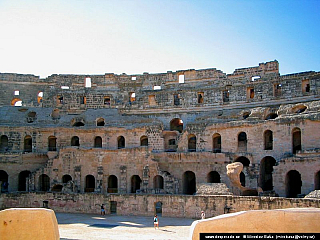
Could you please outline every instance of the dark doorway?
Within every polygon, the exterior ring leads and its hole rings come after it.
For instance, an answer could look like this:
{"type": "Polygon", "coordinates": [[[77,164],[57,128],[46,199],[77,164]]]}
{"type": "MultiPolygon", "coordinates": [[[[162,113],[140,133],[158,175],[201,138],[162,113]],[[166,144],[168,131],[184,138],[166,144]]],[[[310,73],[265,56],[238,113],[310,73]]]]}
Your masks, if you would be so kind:
{"type": "Polygon", "coordinates": [[[212,171],[208,173],[207,178],[207,183],[218,183],[222,182],[220,180],[220,175],[219,173],[215,171],[212,171]]]}
{"type": "Polygon", "coordinates": [[[196,136],[192,134],[190,136],[189,134],[188,141],[188,151],[191,152],[196,152],[196,136]]]}
{"type": "Polygon", "coordinates": [[[141,179],[138,175],[134,175],[133,177],[132,175],[131,182],[131,193],[136,193],[137,190],[140,190],[141,179]]]}
{"type": "Polygon", "coordinates": [[[298,153],[296,152],[302,150],[301,145],[301,132],[299,128],[295,128],[292,133],[292,144],[293,154],[294,154],[298,153]]]}
{"type": "Polygon", "coordinates": [[[163,188],[164,188],[164,181],[162,176],[158,175],[156,176],[155,176],[153,180],[153,184],[155,192],[156,193],[160,193],[163,188]]]}
{"type": "Polygon", "coordinates": [[[269,156],[262,159],[260,165],[260,187],[261,187],[263,191],[269,191],[273,190],[273,175],[272,177],[273,170],[274,165],[275,167],[276,161],[273,157],[269,157],[269,156]]]}
{"type": "Polygon", "coordinates": [[[99,136],[97,136],[94,141],[94,147],[97,148],[102,148],[102,138],[99,136]]]}
{"type": "Polygon", "coordinates": [[[237,158],[235,162],[241,162],[242,163],[244,167],[248,167],[250,163],[250,160],[247,158],[242,156],[238,158],[237,158]]]}
{"type": "Polygon", "coordinates": [[[245,175],[242,171],[240,174],[240,182],[243,187],[245,187],[246,182],[245,179],[245,175]]]}
{"type": "Polygon", "coordinates": [[[39,191],[49,191],[50,187],[50,178],[45,174],[43,174],[39,176],[39,191]]]}
{"type": "Polygon", "coordinates": [[[119,136],[117,139],[118,145],[118,149],[126,148],[125,147],[125,138],[123,136],[119,136]]]}
{"type": "Polygon", "coordinates": [[[273,148],[273,132],[270,130],[266,130],[264,133],[264,149],[267,150],[272,150],[273,148]]]}
{"type": "Polygon", "coordinates": [[[320,171],[318,171],[315,175],[315,184],[314,182],[315,186],[315,190],[320,190],[320,171]]]}
{"type": "Polygon", "coordinates": [[[27,191],[27,180],[29,177],[31,173],[30,171],[23,171],[19,173],[19,178],[18,191],[27,191]]]}
{"type": "Polygon", "coordinates": [[[0,180],[1,188],[1,192],[8,192],[8,175],[5,171],[1,170],[0,171],[0,180]]]}
{"type": "Polygon", "coordinates": [[[112,214],[116,214],[117,212],[117,202],[115,201],[110,201],[110,213],[112,214]]]}
{"type": "Polygon", "coordinates": [[[285,181],[286,185],[286,197],[292,198],[296,198],[298,194],[301,194],[302,181],[301,180],[301,175],[298,171],[294,170],[292,170],[287,173],[285,181]]]}
{"type": "Polygon", "coordinates": [[[24,152],[32,152],[32,137],[28,135],[28,137],[27,135],[24,139],[24,152]]]}
{"type": "Polygon", "coordinates": [[[2,135],[0,139],[0,150],[1,152],[5,152],[8,151],[8,137],[6,135],[2,135]]]}
{"type": "Polygon", "coordinates": [[[148,137],[146,136],[142,136],[140,139],[140,146],[148,146],[148,137]]]}
{"type": "Polygon", "coordinates": [[[48,151],[56,151],[56,142],[57,138],[53,136],[50,136],[48,139],[48,151]]]}
{"type": "Polygon", "coordinates": [[[108,187],[107,192],[110,193],[117,193],[118,191],[118,181],[116,176],[114,175],[110,175],[108,179],[108,187]]]}
{"type": "Polygon", "coordinates": [[[183,192],[184,194],[193,195],[196,191],[196,178],[194,172],[190,171],[186,171],[183,175],[183,192]]]}
{"type": "Polygon", "coordinates": [[[86,182],[85,188],[85,192],[94,192],[95,186],[95,177],[92,175],[87,175],[85,179],[85,184],[86,182]]]}
{"type": "Polygon", "coordinates": [[[71,140],[71,146],[80,146],[79,137],[75,136],[73,136],[71,140]]]}
{"type": "Polygon", "coordinates": [[[217,133],[213,135],[213,153],[221,153],[221,135],[217,133]]]}
{"type": "Polygon", "coordinates": [[[238,150],[241,151],[247,151],[247,136],[245,132],[241,132],[240,134],[239,132],[238,139],[238,150]]]}

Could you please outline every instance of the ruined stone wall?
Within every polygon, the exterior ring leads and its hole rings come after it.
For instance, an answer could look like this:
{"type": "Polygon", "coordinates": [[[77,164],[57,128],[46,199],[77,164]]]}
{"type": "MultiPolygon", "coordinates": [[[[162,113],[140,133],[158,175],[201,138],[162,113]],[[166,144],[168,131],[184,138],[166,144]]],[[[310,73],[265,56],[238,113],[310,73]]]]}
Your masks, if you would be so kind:
{"type": "Polygon", "coordinates": [[[263,210],[291,208],[320,207],[320,199],[298,199],[266,197],[246,197],[224,196],[194,196],[172,195],[150,195],[128,194],[112,194],[108,195],[96,194],[84,194],[38,193],[23,193],[19,194],[2,194],[0,197],[0,209],[4,209],[12,207],[43,207],[44,201],[48,201],[48,207],[57,212],[82,213],[87,213],[100,214],[100,205],[105,203],[107,214],[110,214],[111,203],[116,204],[116,214],[121,215],[139,215],[152,216],[156,211],[155,206],[157,202],[162,202],[162,216],[169,217],[182,217],[199,219],[202,210],[206,212],[206,217],[211,217],[230,212],[234,212],[250,210],[263,210]]]}

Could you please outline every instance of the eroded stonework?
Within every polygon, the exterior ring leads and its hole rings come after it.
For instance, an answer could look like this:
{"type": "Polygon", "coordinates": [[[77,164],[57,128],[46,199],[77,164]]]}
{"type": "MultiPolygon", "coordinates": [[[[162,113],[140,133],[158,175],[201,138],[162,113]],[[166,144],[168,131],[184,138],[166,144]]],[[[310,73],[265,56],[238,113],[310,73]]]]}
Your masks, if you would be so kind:
{"type": "Polygon", "coordinates": [[[108,73],[104,75],[53,75],[43,79],[33,75],[1,73],[0,78],[0,179],[2,192],[35,191],[73,193],[91,192],[105,194],[196,194],[197,186],[208,183],[224,183],[235,196],[242,193],[231,184],[225,167],[230,163],[241,162],[244,166],[239,177],[242,186],[251,189],[262,189],[261,196],[301,197],[316,189],[320,189],[320,126],[319,122],[320,96],[320,72],[307,72],[284,75],[279,75],[279,65],[276,60],[254,67],[237,69],[230,75],[216,69],[186,70],[156,74],[128,75],[124,74],[118,75],[108,73]]]}

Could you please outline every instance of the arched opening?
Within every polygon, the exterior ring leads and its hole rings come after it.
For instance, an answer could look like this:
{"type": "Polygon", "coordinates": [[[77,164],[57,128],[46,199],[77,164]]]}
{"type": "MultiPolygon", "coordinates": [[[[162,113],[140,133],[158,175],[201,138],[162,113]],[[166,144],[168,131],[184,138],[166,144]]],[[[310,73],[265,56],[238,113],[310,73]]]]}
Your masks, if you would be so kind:
{"type": "Polygon", "coordinates": [[[216,171],[212,171],[208,173],[207,176],[207,183],[220,183],[221,181],[220,174],[216,171]]]}
{"type": "Polygon", "coordinates": [[[285,181],[286,187],[286,197],[292,198],[296,198],[298,194],[302,193],[301,192],[302,183],[301,179],[301,175],[298,171],[294,170],[290,170],[286,175],[285,181]]]}
{"type": "Polygon", "coordinates": [[[245,179],[245,175],[242,171],[240,174],[240,182],[243,187],[245,187],[246,182],[245,179]]]}
{"type": "Polygon", "coordinates": [[[179,118],[175,118],[171,120],[170,125],[170,131],[177,131],[181,133],[183,130],[183,121],[179,118]]]}
{"type": "Polygon", "coordinates": [[[69,175],[63,175],[62,180],[63,183],[69,183],[67,182],[72,181],[72,177],[69,175]]]}
{"type": "Polygon", "coordinates": [[[48,139],[48,151],[54,151],[58,150],[56,148],[56,141],[58,139],[54,136],[50,136],[48,139]]]}
{"type": "Polygon", "coordinates": [[[242,163],[244,167],[248,167],[250,164],[250,160],[247,158],[242,156],[238,158],[234,161],[237,162],[241,162],[242,163]]]}
{"type": "Polygon", "coordinates": [[[94,147],[97,148],[102,148],[102,138],[100,136],[96,136],[98,137],[95,137],[94,143],[94,147]]]}
{"type": "Polygon", "coordinates": [[[137,175],[133,175],[131,178],[131,193],[136,193],[138,189],[139,190],[140,190],[141,178],[137,175]]]}
{"type": "Polygon", "coordinates": [[[260,167],[260,187],[261,187],[263,191],[269,191],[273,190],[273,174],[272,176],[273,170],[274,165],[275,167],[276,161],[273,157],[267,156],[261,160],[260,167]]]}
{"type": "Polygon", "coordinates": [[[80,146],[79,137],[75,136],[74,135],[71,139],[71,146],[80,146]]]}
{"type": "Polygon", "coordinates": [[[273,148],[273,132],[270,130],[266,130],[264,133],[264,150],[272,150],[273,148]]]}
{"type": "Polygon", "coordinates": [[[83,191],[88,192],[94,192],[95,186],[95,177],[92,175],[87,175],[85,178],[85,190],[83,191]]]}
{"type": "Polygon", "coordinates": [[[153,180],[153,184],[155,192],[156,193],[160,193],[161,191],[164,187],[164,180],[162,176],[158,175],[156,175],[153,180]]]}
{"type": "Polygon", "coordinates": [[[162,215],[162,202],[159,201],[155,203],[155,214],[161,217],[162,215]]]}
{"type": "Polygon", "coordinates": [[[30,171],[23,171],[19,173],[18,187],[18,191],[27,191],[27,185],[28,187],[27,181],[31,173],[30,171]]]}
{"type": "Polygon", "coordinates": [[[43,174],[39,176],[39,191],[49,191],[50,187],[50,179],[48,175],[44,174],[43,174]]]}
{"type": "Polygon", "coordinates": [[[146,136],[142,136],[140,139],[140,146],[148,146],[148,137],[146,136]]]}
{"type": "Polygon", "coordinates": [[[53,192],[61,192],[63,187],[61,184],[57,184],[53,186],[51,190],[53,192]]]}
{"type": "Polygon", "coordinates": [[[123,136],[119,136],[117,139],[118,146],[118,150],[119,149],[125,148],[125,138],[123,136]]]}
{"type": "Polygon", "coordinates": [[[8,175],[4,170],[0,170],[0,180],[1,188],[1,192],[8,192],[8,184],[9,186],[8,179],[8,175]]]}
{"type": "Polygon", "coordinates": [[[315,175],[315,179],[313,180],[315,180],[314,184],[315,186],[315,190],[320,190],[320,171],[318,171],[315,175]]]}
{"type": "Polygon", "coordinates": [[[99,118],[97,121],[97,126],[105,126],[105,120],[103,118],[99,118]]]}
{"type": "Polygon", "coordinates": [[[245,132],[241,132],[240,134],[239,132],[238,139],[238,150],[241,151],[247,151],[247,136],[245,132]]]}
{"type": "Polygon", "coordinates": [[[267,115],[265,119],[266,120],[276,119],[278,116],[276,113],[271,113],[267,115]]]}
{"type": "Polygon", "coordinates": [[[22,100],[18,98],[13,98],[15,99],[11,100],[11,106],[22,106],[22,100]]]}
{"type": "Polygon", "coordinates": [[[32,152],[32,137],[28,135],[24,138],[24,152],[32,152]]]}
{"type": "Polygon", "coordinates": [[[189,134],[188,141],[188,151],[191,152],[196,152],[196,136],[192,134],[190,136],[189,134]]]}
{"type": "Polygon", "coordinates": [[[308,108],[304,105],[299,105],[295,107],[292,109],[292,112],[297,113],[302,113],[303,112],[308,108]]]}
{"type": "Polygon", "coordinates": [[[34,122],[37,118],[36,112],[32,112],[34,111],[30,112],[27,114],[27,122],[30,123],[34,122]]]}
{"type": "Polygon", "coordinates": [[[118,180],[116,176],[114,175],[110,175],[108,179],[108,187],[107,192],[110,193],[118,193],[118,180]]]}
{"type": "Polygon", "coordinates": [[[5,152],[8,151],[8,137],[6,135],[2,135],[0,139],[0,150],[1,152],[5,152]]]}
{"type": "Polygon", "coordinates": [[[183,192],[184,194],[193,195],[196,191],[196,177],[194,172],[190,171],[186,171],[183,175],[183,192]]]}
{"type": "Polygon", "coordinates": [[[299,128],[295,128],[294,130],[293,128],[292,135],[292,148],[293,154],[294,154],[298,153],[296,152],[302,150],[301,143],[301,130],[299,128]]]}
{"type": "Polygon", "coordinates": [[[78,127],[86,125],[82,122],[77,122],[73,124],[74,127],[78,127]]]}
{"type": "Polygon", "coordinates": [[[213,136],[213,153],[221,153],[221,135],[217,133],[216,132],[213,136]]]}

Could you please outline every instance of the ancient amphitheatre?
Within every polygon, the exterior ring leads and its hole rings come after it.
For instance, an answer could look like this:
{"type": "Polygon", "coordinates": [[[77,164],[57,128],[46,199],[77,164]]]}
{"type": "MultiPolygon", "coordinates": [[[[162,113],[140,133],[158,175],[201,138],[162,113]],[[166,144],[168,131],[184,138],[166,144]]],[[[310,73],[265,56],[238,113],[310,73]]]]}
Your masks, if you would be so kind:
{"type": "Polygon", "coordinates": [[[225,213],[246,210],[300,207],[320,207],[319,198],[303,198],[309,193],[320,189],[320,73],[315,71],[279,75],[279,63],[275,60],[250,67],[237,69],[230,75],[214,68],[197,70],[192,69],[156,74],[145,73],[134,75],[107,73],[103,75],[52,75],[44,79],[31,75],[11,73],[0,73],[0,178],[1,184],[0,209],[15,207],[48,207],[58,212],[79,213],[99,213],[101,204],[105,204],[107,214],[152,216],[155,212],[167,217],[199,218],[200,210],[205,210],[208,218],[225,213]],[[240,162],[243,167],[239,173],[240,187],[236,187],[227,175],[227,165],[240,162]]]}

